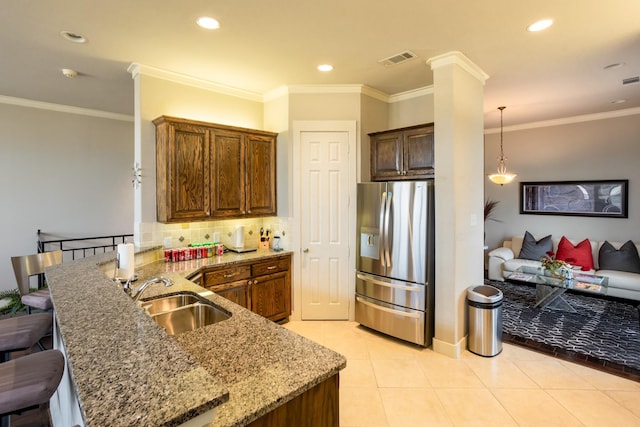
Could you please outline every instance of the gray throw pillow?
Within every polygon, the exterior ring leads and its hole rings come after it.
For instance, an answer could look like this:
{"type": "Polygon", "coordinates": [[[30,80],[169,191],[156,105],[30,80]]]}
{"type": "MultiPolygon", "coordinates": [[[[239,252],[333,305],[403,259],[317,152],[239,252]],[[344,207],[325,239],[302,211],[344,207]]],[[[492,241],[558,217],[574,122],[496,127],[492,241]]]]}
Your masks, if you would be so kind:
{"type": "Polygon", "coordinates": [[[534,260],[538,261],[549,252],[553,250],[553,244],[551,238],[551,234],[536,241],[533,235],[526,231],[524,237],[522,247],[520,252],[517,258],[524,259],[534,260]]]}
{"type": "Polygon", "coordinates": [[[612,270],[636,273],[640,273],[640,257],[637,249],[634,243],[630,240],[622,245],[619,250],[616,250],[614,246],[607,241],[604,242],[599,251],[598,261],[599,269],[602,270],[612,270]]]}

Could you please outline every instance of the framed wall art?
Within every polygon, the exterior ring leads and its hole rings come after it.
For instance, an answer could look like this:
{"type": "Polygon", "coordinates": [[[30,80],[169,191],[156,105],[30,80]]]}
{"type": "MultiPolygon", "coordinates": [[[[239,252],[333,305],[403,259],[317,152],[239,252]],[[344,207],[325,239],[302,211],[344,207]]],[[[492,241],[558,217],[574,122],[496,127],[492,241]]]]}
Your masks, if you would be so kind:
{"type": "Polygon", "coordinates": [[[628,218],[628,180],[596,180],[592,181],[568,181],[546,182],[520,182],[520,214],[563,215],[616,218],[628,218]]]}

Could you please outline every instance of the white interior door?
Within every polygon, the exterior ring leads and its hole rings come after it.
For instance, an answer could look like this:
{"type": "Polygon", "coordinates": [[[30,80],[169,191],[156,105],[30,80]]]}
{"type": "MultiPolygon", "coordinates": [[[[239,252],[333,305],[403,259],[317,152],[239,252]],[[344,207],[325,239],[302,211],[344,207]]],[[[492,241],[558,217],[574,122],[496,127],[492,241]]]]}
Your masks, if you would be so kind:
{"type": "Polygon", "coordinates": [[[355,140],[355,122],[351,122],[353,130],[308,130],[300,129],[298,134],[300,147],[300,220],[301,276],[301,316],[302,320],[337,319],[349,319],[349,304],[353,294],[352,278],[353,264],[350,253],[350,243],[353,237],[350,208],[350,193],[355,184],[350,182],[350,146],[355,140]]]}

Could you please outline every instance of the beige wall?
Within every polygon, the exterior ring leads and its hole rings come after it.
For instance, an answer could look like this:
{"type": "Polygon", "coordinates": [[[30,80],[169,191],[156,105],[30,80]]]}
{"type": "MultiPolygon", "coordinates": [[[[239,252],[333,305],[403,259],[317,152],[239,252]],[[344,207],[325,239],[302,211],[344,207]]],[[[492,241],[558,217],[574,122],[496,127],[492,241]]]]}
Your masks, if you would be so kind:
{"type": "Polygon", "coordinates": [[[278,133],[277,146],[277,156],[276,160],[277,166],[277,210],[278,216],[286,218],[292,216],[292,208],[290,202],[292,198],[292,189],[289,184],[292,179],[292,175],[291,168],[293,160],[292,155],[288,117],[289,115],[289,99],[286,94],[276,98],[266,101],[264,107],[264,130],[266,130],[278,133]]]}
{"type": "Polygon", "coordinates": [[[4,242],[0,249],[0,291],[17,288],[10,257],[36,253],[37,229],[57,235],[51,238],[91,237],[115,234],[130,234],[133,230],[133,188],[131,183],[133,159],[133,118],[123,117],[118,119],[89,116],[79,109],[77,113],[56,110],[54,105],[46,108],[0,104],[0,220],[4,242]]]}
{"type": "MultiPolygon", "coordinates": [[[[640,159],[640,115],[635,115],[512,131],[505,129],[503,140],[508,170],[518,174],[515,182],[501,187],[491,183],[485,176],[485,197],[499,201],[495,216],[500,222],[489,221],[485,224],[487,245],[491,248],[501,245],[503,240],[515,235],[522,235],[526,229],[536,235],[566,236],[581,239],[587,237],[598,240],[629,240],[640,241],[640,170],[638,166],[640,159]],[[603,179],[629,179],[629,219],[596,218],[547,215],[519,215],[519,182],[531,181],[584,180],[598,180],[603,179]]],[[[485,173],[492,173],[496,168],[500,137],[498,132],[485,135],[485,173]]]]}
{"type": "Polygon", "coordinates": [[[370,142],[369,133],[390,129],[389,122],[389,113],[390,107],[388,103],[366,95],[362,95],[361,99],[362,109],[360,131],[360,141],[357,160],[358,164],[358,182],[365,182],[370,181],[371,177],[370,168],[370,142]]]}
{"type": "Polygon", "coordinates": [[[433,93],[427,94],[399,101],[393,102],[389,105],[389,128],[392,129],[433,122],[434,120],[434,110],[433,93]]]}

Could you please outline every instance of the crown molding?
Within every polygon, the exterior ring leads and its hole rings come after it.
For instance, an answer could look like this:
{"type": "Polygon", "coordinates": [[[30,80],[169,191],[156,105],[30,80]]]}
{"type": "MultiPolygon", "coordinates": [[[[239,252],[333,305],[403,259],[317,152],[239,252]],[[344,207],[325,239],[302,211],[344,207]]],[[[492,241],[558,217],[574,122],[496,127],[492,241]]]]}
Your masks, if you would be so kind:
{"type": "Polygon", "coordinates": [[[287,86],[282,86],[268,92],[264,94],[263,99],[264,102],[268,102],[278,98],[283,97],[289,94],[289,87],[287,86]]]}
{"type": "Polygon", "coordinates": [[[389,96],[389,103],[404,101],[409,99],[432,95],[434,90],[433,85],[427,86],[407,91],[392,95],[389,96]]]}
{"type": "Polygon", "coordinates": [[[428,95],[433,93],[433,86],[429,86],[391,95],[366,85],[358,84],[332,85],[300,85],[282,86],[261,94],[240,89],[170,71],[164,70],[138,63],[131,63],[127,70],[134,78],[139,75],[145,75],[219,93],[259,102],[267,102],[291,94],[320,94],[355,93],[368,96],[387,103],[399,102],[409,99],[428,95]]]}
{"type": "Polygon", "coordinates": [[[182,74],[137,63],[131,63],[127,69],[134,79],[139,75],[143,75],[161,79],[185,85],[218,93],[258,102],[263,102],[264,98],[262,94],[225,85],[202,79],[197,78],[182,74]]]}
{"type": "Polygon", "coordinates": [[[5,104],[51,111],[88,116],[123,121],[130,122],[134,122],[134,117],[130,115],[121,114],[85,108],[52,103],[0,95],[0,104],[5,104]]]}
{"type": "Polygon", "coordinates": [[[484,84],[489,77],[485,72],[461,52],[457,51],[452,51],[444,54],[429,58],[426,62],[431,68],[432,71],[443,66],[452,65],[456,65],[463,69],[484,84]]]}
{"type": "MultiPolygon", "coordinates": [[[[537,128],[557,126],[571,124],[593,121],[636,115],[640,115],[640,107],[632,108],[607,112],[598,113],[548,120],[509,126],[505,126],[502,130],[507,132],[531,129],[537,128]]],[[[492,134],[500,132],[500,128],[485,129],[485,134],[492,134]]]]}

